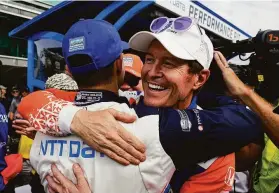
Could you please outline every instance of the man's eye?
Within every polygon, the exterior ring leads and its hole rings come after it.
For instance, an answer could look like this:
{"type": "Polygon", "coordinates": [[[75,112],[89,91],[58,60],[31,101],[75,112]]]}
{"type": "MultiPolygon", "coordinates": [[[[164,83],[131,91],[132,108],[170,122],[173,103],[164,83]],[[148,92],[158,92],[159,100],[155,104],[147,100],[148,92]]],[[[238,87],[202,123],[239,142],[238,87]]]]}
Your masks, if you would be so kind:
{"type": "Polygon", "coordinates": [[[164,66],[169,68],[174,67],[176,66],[172,63],[168,62],[164,62],[164,66]]]}
{"type": "Polygon", "coordinates": [[[154,59],[152,58],[145,58],[145,63],[149,64],[154,63],[154,59]]]}

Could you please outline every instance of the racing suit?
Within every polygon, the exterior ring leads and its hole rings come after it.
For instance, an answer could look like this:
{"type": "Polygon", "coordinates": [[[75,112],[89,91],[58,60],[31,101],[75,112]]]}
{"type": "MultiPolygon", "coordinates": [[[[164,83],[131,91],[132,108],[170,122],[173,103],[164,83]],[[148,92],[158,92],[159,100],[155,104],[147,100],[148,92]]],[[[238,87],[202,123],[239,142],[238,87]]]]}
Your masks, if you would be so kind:
{"type": "MultiPolygon", "coordinates": [[[[157,129],[159,134],[159,140],[165,152],[164,156],[169,155],[176,169],[183,170],[190,165],[222,155],[226,155],[235,151],[256,139],[261,132],[260,125],[254,114],[243,106],[238,104],[231,100],[225,97],[216,99],[215,103],[225,106],[216,108],[210,111],[202,110],[200,111],[195,109],[182,111],[169,108],[155,108],[145,106],[142,101],[135,107],[135,111],[139,118],[147,119],[150,117],[158,117],[155,121],[157,126],[152,124],[152,119],[148,121],[154,128],[149,131],[157,129]]],[[[69,127],[69,122],[75,113],[68,108],[80,109],[77,107],[69,106],[65,107],[68,103],[62,100],[56,98],[48,92],[41,90],[41,94],[37,93],[33,93],[33,97],[42,99],[36,104],[36,100],[32,100],[32,104],[20,104],[19,110],[23,117],[29,119],[37,129],[52,135],[56,134],[63,135],[62,127],[69,127]],[[64,123],[60,121],[60,128],[57,123],[59,114],[67,113],[59,116],[68,119],[64,123]],[[47,118],[47,121],[43,121],[47,118]]],[[[73,150],[71,150],[71,143],[76,145],[75,155],[82,155],[83,150],[81,141],[73,143],[55,139],[45,136],[40,138],[41,143],[37,144],[34,156],[34,165],[40,175],[45,175],[50,169],[50,165],[45,157],[43,161],[41,156],[53,156],[60,160],[63,152],[67,152],[62,148],[64,143],[69,150],[68,153],[73,156],[73,150]],[[40,163],[48,165],[42,171],[40,163]],[[48,138],[50,138],[50,141],[41,141],[48,138]],[[54,154],[56,148],[56,157],[54,154]]],[[[102,101],[105,95],[103,90],[100,95],[95,92],[79,92],[75,100],[76,105],[83,106],[90,105],[99,102],[107,102],[102,101]]],[[[172,174],[173,170],[167,167],[165,170],[168,174],[158,174],[158,176],[165,175],[165,181],[161,181],[155,175],[150,177],[154,179],[158,179],[160,183],[152,184],[152,190],[148,189],[144,179],[143,182],[146,189],[150,192],[162,192],[162,186],[166,186],[165,182],[169,180],[168,176],[172,174]]],[[[71,170],[71,163],[65,167],[66,160],[62,162],[56,160],[59,164],[63,163],[62,172],[72,179],[71,170]]],[[[204,171],[202,166],[207,164],[207,162],[196,165],[195,170],[189,170],[189,177],[193,175],[204,171]]],[[[93,184],[95,180],[91,180],[88,176],[94,176],[95,172],[89,172],[93,174],[86,174],[94,191],[98,191],[93,184]]],[[[59,98],[63,98],[62,94],[58,91],[54,91],[59,98]]],[[[152,174],[157,174],[151,171],[157,167],[152,167],[147,170],[152,174]]],[[[75,95],[67,94],[63,97],[68,99],[75,95]]],[[[111,191],[118,192],[122,192],[130,188],[126,187],[123,191],[114,190],[117,186],[111,191]]],[[[214,192],[224,191],[216,187],[214,192]]],[[[137,136],[137,132],[130,130],[129,131],[137,136]]],[[[155,158],[147,154],[147,159],[155,158]]],[[[147,139],[139,137],[144,143],[147,139]]],[[[78,158],[67,158],[74,161],[78,158]]],[[[138,190],[140,193],[143,189],[139,187],[138,190]]],[[[131,187],[134,193],[136,189],[131,187]]],[[[143,136],[148,136],[149,132],[143,136]]],[[[149,145],[145,143],[148,149],[149,145]]],[[[223,178],[218,180],[224,181],[223,178]]],[[[114,183],[109,182],[110,185],[114,183]]],[[[107,190],[104,192],[111,192],[107,190]]]]}

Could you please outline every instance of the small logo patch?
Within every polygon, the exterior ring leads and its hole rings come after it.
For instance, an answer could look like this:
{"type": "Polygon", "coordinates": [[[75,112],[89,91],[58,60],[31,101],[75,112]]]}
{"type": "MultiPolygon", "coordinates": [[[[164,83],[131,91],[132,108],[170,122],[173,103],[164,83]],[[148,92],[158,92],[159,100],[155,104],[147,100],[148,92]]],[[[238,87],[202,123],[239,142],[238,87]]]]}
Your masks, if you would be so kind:
{"type": "Polygon", "coordinates": [[[80,50],[84,50],[85,48],[85,37],[83,36],[75,38],[69,40],[69,52],[72,52],[80,50]]]}
{"type": "Polygon", "coordinates": [[[93,92],[81,91],[76,95],[75,104],[75,105],[79,106],[81,105],[92,104],[100,101],[103,97],[103,96],[102,92],[93,92]]]}
{"type": "Polygon", "coordinates": [[[231,167],[229,167],[227,173],[225,177],[225,184],[227,184],[229,186],[233,186],[235,175],[235,168],[231,167]]]}
{"type": "Polygon", "coordinates": [[[181,118],[180,123],[182,130],[182,131],[186,132],[190,132],[191,131],[192,123],[190,121],[188,116],[186,112],[182,110],[177,110],[178,114],[179,112],[180,118],[181,118]]]}
{"type": "Polygon", "coordinates": [[[123,61],[124,66],[128,66],[132,67],[133,65],[133,58],[131,57],[125,57],[124,56],[123,61]]]}

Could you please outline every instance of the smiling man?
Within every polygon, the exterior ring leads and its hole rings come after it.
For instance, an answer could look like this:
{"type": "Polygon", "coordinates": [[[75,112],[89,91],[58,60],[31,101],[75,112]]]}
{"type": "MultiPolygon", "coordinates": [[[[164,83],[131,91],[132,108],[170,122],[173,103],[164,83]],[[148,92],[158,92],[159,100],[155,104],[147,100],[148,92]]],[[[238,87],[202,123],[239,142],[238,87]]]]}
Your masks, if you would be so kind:
{"type": "MultiPolygon", "coordinates": [[[[174,188],[184,192],[218,192],[230,190],[232,184],[234,172],[234,156],[230,155],[222,157],[215,157],[231,153],[256,139],[261,130],[257,117],[243,106],[226,97],[207,98],[215,108],[211,108],[210,111],[193,109],[197,107],[193,98],[194,94],[203,86],[209,75],[208,69],[213,57],[213,45],[207,36],[191,18],[184,17],[175,19],[159,18],[151,24],[152,32],[140,32],[131,38],[130,45],[134,49],[148,53],[142,71],[143,84],[145,95],[135,109],[138,117],[137,124],[141,120],[147,120],[146,124],[139,126],[138,130],[129,130],[140,138],[147,147],[147,160],[139,165],[139,168],[149,163],[154,157],[150,154],[152,147],[145,138],[153,136],[151,131],[158,128],[159,132],[158,139],[164,150],[163,157],[159,156],[159,162],[170,156],[176,168],[183,172],[175,181],[174,188]],[[148,128],[145,135],[137,135],[137,132],[144,132],[148,128]],[[190,183],[183,183],[190,178],[190,183]]],[[[19,110],[26,120],[27,118],[39,131],[54,135],[67,135],[72,131],[97,150],[122,163],[123,159],[117,159],[117,155],[121,155],[124,151],[119,147],[127,135],[122,133],[120,138],[115,138],[115,131],[110,132],[112,128],[116,128],[118,123],[106,118],[110,115],[103,111],[93,112],[82,110],[83,106],[88,109],[87,105],[93,105],[99,102],[108,102],[107,92],[96,90],[102,88],[117,90],[117,83],[109,82],[109,88],[99,83],[94,86],[87,86],[87,92],[80,91],[75,100],[75,104],[82,107],[77,107],[57,98],[49,92],[40,92],[34,93],[19,106],[19,110]],[[38,102],[27,103],[34,98],[41,98],[38,102]],[[47,113],[50,106],[56,112],[47,113]],[[110,141],[115,141],[112,147],[110,141]]],[[[86,70],[103,68],[109,64],[96,68],[95,62],[82,64],[82,60],[74,59],[72,63],[67,62],[74,77],[80,86],[87,84],[89,79],[84,79],[84,75],[74,75],[86,70]]],[[[162,186],[166,184],[156,181],[155,185],[145,184],[146,189],[150,188],[155,192],[162,192],[162,186]]],[[[41,145],[34,147],[34,163],[41,163],[43,159],[38,154],[41,145]]],[[[59,157],[61,153],[53,152],[53,148],[47,150],[44,142],[44,153],[59,157]]],[[[138,159],[142,160],[134,148],[123,148],[131,154],[136,154],[138,159]]],[[[78,157],[73,159],[81,160],[86,157],[83,149],[78,148],[81,152],[78,157]]],[[[121,79],[119,59],[114,55],[118,67],[117,74],[121,79]]],[[[125,161],[134,162],[131,156],[124,153],[125,161]]],[[[53,147],[62,148],[62,145],[52,140],[53,147]]],[[[105,60],[109,55],[104,56],[97,53],[97,58],[105,60]]],[[[94,171],[86,170],[87,175],[94,176],[94,171]]],[[[165,170],[172,171],[173,167],[170,163],[165,170]]],[[[169,172],[167,177],[162,181],[166,182],[172,173],[169,172]]],[[[70,148],[71,142],[65,144],[64,148],[70,148]]],[[[65,60],[76,53],[68,55],[66,51],[65,60]]],[[[150,167],[147,173],[152,174],[151,170],[156,168],[150,167]]],[[[45,162],[54,159],[44,157],[45,162]]],[[[93,185],[94,180],[89,180],[89,184],[93,185]]],[[[91,36],[90,40],[100,36],[91,36]]],[[[94,59],[92,52],[90,62],[94,59]]],[[[95,44],[85,44],[93,47],[95,44]]],[[[133,189],[132,183],[128,187],[133,189]]],[[[97,76],[96,72],[91,78],[97,76]]],[[[151,175],[151,179],[157,179],[151,175]]],[[[76,155],[71,153],[67,156],[76,155]]],[[[128,141],[132,143],[129,136],[128,141]]],[[[85,48],[85,45],[78,48],[85,48]]],[[[60,93],[59,97],[64,97],[60,93]]],[[[66,164],[66,160],[61,164],[66,164]]]]}

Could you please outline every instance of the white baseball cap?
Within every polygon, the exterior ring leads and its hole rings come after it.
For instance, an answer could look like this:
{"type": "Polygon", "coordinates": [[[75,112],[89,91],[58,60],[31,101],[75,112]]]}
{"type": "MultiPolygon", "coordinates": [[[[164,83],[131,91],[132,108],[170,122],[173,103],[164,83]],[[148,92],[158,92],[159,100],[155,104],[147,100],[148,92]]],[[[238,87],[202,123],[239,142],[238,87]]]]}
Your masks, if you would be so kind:
{"type": "Polygon", "coordinates": [[[206,35],[204,30],[199,27],[197,23],[193,21],[192,25],[186,30],[182,31],[178,31],[174,30],[170,27],[163,31],[159,33],[155,33],[146,31],[142,31],[137,33],[130,38],[129,44],[132,49],[143,52],[147,52],[150,45],[153,40],[157,40],[174,56],[181,59],[186,60],[195,60],[199,62],[205,69],[209,69],[210,65],[212,61],[214,52],[213,45],[211,41],[207,35],[206,35]]]}
{"type": "Polygon", "coordinates": [[[0,89],[2,89],[6,90],[8,88],[2,85],[0,85],[0,89]]]}

